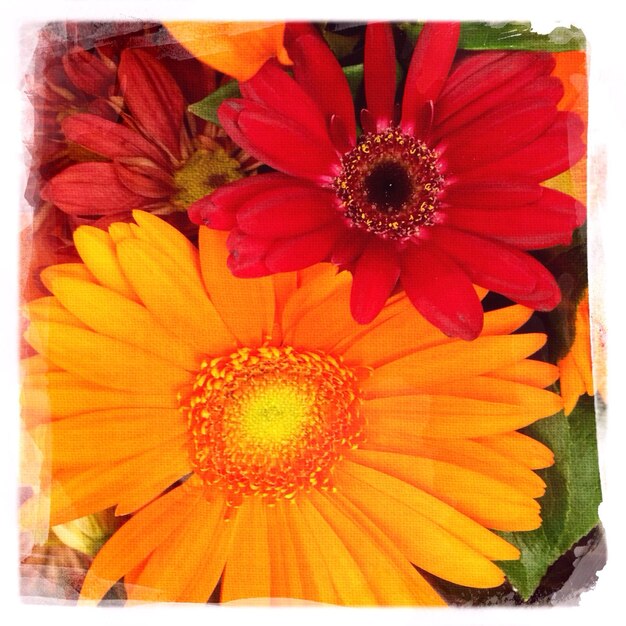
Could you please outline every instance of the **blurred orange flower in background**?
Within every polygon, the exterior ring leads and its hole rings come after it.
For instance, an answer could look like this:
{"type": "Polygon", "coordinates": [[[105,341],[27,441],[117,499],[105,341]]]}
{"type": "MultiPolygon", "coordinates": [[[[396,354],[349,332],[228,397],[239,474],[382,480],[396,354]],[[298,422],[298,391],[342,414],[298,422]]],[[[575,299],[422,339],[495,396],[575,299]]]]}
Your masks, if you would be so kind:
{"type": "Polygon", "coordinates": [[[283,44],[285,23],[257,22],[188,22],[178,21],[163,23],[179,43],[200,60],[213,68],[239,80],[248,80],[257,72],[268,59],[276,57],[282,65],[291,65],[291,61],[283,44]]]}

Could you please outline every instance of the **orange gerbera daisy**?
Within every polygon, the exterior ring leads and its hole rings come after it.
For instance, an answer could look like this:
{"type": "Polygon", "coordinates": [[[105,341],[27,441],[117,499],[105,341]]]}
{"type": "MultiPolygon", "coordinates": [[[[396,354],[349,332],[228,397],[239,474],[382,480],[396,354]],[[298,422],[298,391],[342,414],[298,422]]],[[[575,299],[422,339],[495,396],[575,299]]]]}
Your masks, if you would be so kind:
{"type": "Polygon", "coordinates": [[[39,354],[25,360],[23,411],[30,428],[49,442],[52,526],[115,505],[117,514],[134,514],[97,553],[81,591],[84,598],[99,599],[123,576],[129,599],[206,602],[220,582],[221,601],[251,598],[293,598],[350,605],[438,605],[444,602],[411,564],[444,579],[474,588],[501,585],[504,575],[493,561],[519,558],[519,550],[491,531],[534,530],[541,524],[539,498],[546,484],[531,470],[552,464],[552,452],[516,430],[562,409],[561,397],[543,389],[556,379],[557,367],[528,358],[544,344],[544,334],[509,334],[527,321],[532,310],[518,305],[486,313],[482,335],[473,342],[451,339],[420,317],[403,293],[392,297],[374,322],[360,326],[349,311],[350,275],[323,264],[298,272],[245,280],[232,277],[226,266],[225,234],[200,227],[198,250],[179,232],[154,215],[135,210],[136,224],[114,223],[107,232],[85,225],[74,233],[82,263],[51,266],[41,276],[53,295],[29,303],[27,340],[39,354]]]}

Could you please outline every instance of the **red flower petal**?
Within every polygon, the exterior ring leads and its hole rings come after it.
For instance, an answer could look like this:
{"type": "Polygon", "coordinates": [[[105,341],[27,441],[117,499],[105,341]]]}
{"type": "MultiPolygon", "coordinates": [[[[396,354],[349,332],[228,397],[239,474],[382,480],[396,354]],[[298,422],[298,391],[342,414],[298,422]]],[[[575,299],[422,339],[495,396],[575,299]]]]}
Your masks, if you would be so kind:
{"type": "Polygon", "coordinates": [[[162,64],[146,51],[138,49],[126,49],[122,53],[118,71],[118,75],[125,103],[143,133],[157,144],[171,153],[176,159],[180,158],[181,133],[183,129],[183,120],[185,113],[185,103],[180,89],[174,79],[162,64]]]}
{"type": "Polygon", "coordinates": [[[166,199],[177,189],[173,180],[168,174],[148,160],[140,157],[127,157],[113,161],[116,174],[121,183],[125,185],[129,190],[144,197],[154,199],[166,199]]]}
{"type": "Polygon", "coordinates": [[[451,115],[461,112],[469,105],[481,101],[487,96],[493,99],[494,104],[490,105],[485,99],[482,110],[486,111],[496,104],[510,102],[511,95],[517,92],[540,76],[548,76],[555,65],[553,56],[545,53],[519,52],[501,54],[483,53],[467,58],[460,62],[448,82],[446,88],[437,101],[435,125],[440,125],[451,115]],[[459,75],[463,75],[464,65],[470,66],[471,73],[459,80],[459,75]],[[476,67],[478,60],[486,61],[492,59],[489,63],[476,67]]]}
{"type": "Polygon", "coordinates": [[[507,57],[511,53],[503,50],[486,50],[469,54],[458,61],[454,62],[445,85],[441,92],[438,101],[451,96],[452,92],[459,90],[464,91],[462,83],[476,73],[502,59],[507,57]]]}
{"type": "Polygon", "coordinates": [[[524,304],[538,310],[550,310],[556,306],[560,300],[560,290],[555,280],[545,267],[530,255],[498,242],[450,228],[439,226],[433,236],[433,241],[437,246],[461,265],[474,283],[501,294],[519,303],[524,304]]]}
{"type": "Polygon", "coordinates": [[[153,144],[148,141],[140,134],[122,125],[91,114],[77,114],[65,118],[62,123],[62,129],[67,139],[79,144],[92,151],[112,159],[127,156],[145,156],[165,168],[169,165],[163,153],[153,144]]]}
{"type": "Polygon", "coordinates": [[[339,63],[328,47],[317,34],[306,33],[294,38],[288,46],[289,54],[294,63],[293,69],[295,79],[301,86],[315,101],[322,112],[329,118],[334,114],[340,117],[354,146],[356,139],[356,122],[351,93],[347,81],[339,63]]]}
{"type": "Polygon", "coordinates": [[[441,159],[445,164],[446,171],[456,173],[463,172],[480,164],[491,162],[522,149],[535,140],[548,129],[555,119],[557,111],[555,103],[548,101],[532,101],[521,103],[516,102],[485,115],[481,119],[458,130],[451,136],[443,139],[443,155],[441,159]]]}
{"type": "Polygon", "coordinates": [[[218,109],[218,117],[223,127],[235,142],[258,159],[272,167],[287,174],[304,178],[318,182],[331,178],[338,165],[338,157],[330,142],[322,142],[296,125],[253,102],[241,99],[231,99],[222,103],[218,109]]]}
{"type": "Polygon", "coordinates": [[[457,23],[426,23],[420,34],[410,64],[406,79],[402,105],[402,113],[401,128],[408,133],[415,131],[419,135],[423,130],[416,127],[417,120],[421,118],[421,109],[430,101],[435,101],[441,92],[455,55],[461,25],[457,23]]]}
{"type": "Polygon", "coordinates": [[[328,141],[328,124],[329,120],[325,120],[317,105],[304,89],[279,66],[275,60],[269,60],[250,80],[240,83],[240,89],[242,96],[255,102],[279,116],[284,117],[290,124],[303,127],[312,137],[318,137],[323,142],[328,141]],[[289,97],[284,96],[289,93],[289,97]]]}
{"type": "Polygon", "coordinates": [[[371,237],[365,234],[361,230],[354,228],[348,228],[343,232],[338,240],[335,244],[332,253],[331,262],[343,269],[349,269],[362,253],[366,246],[371,241],[371,237]]]}
{"type": "Polygon", "coordinates": [[[87,94],[95,97],[102,96],[107,96],[110,88],[114,85],[116,77],[116,72],[114,67],[105,64],[96,54],[92,54],[80,47],[76,47],[67,54],[62,57],[62,62],[65,72],[74,85],[87,94]]]}
{"type": "Polygon", "coordinates": [[[447,205],[466,207],[488,208],[497,207],[512,207],[529,204],[539,200],[542,195],[542,188],[538,184],[526,183],[515,184],[506,182],[465,182],[461,181],[446,187],[440,196],[440,200],[447,205]]]}
{"type": "Polygon", "coordinates": [[[350,306],[353,317],[358,323],[366,324],[372,321],[380,312],[395,286],[400,275],[400,260],[394,246],[377,238],[369,243],[357,262],[353,274],[353,281],[351,291],[350,306]]]}
{"type": "Polygon", "coordinates": [[[479,299],[467,274],[451,259],[426,242],[421,242],[417,245],[409,245],[401,257],[401,275],[400,279],[409,299],[423,316],[448,336],[471,340],[475,339],[481,332],[483,323],[483,310],[479,299]]]}
{"type": "Polygon", "coordinates": [[[585,208],[571,196],[546,188],[540,188],[541,197],[537,202],[519,207],[479,208],[462,208],[454,207],[446,211],[447,215],[446,224],[456,228],[492,238],[525,249],[538,249],[571,242],[573,230],[584,221],[585,208]]]}
{"type": "Polygon", "coordinates": [[[295,180],[291,185],[285,184],[266,191],[251,198],[240,207],[236,217],[239,228],[246,233],[264,238],[275,239],[294,236],[318,229],[333,220],[339,220],[339,215],[335,208],[335,192],[304,184],[296,184],[295,180]]]}
{"type": "Polygon", "coordinates": [[[270,240],[263,240],[253,236],[248,235],[235,228],[230,233],[227,239],[227,246],[230,252],[227,262],[228,267],[234,276],[245,278],[250,278],[264,276],[272,273],[265,265],[264,258],[268,251],[272,243],[270,240]]]}
{"type": "Polygon", "coordinates": [[[364,78],[367,107],[372,116],[376,119],[378,132],[390,127],[393,119],[396,85],[396,74],[395,47],[393,35],[390,24],[385,23],[368,24],[365,39],[364,66],[364,78]]]}
{"type": "Polygon", "coordinates": [[[299,270],[329,259],[334,245],[341,233],[343,226],[335,225],[292,238],[277,240],[272,243],[272,247],[265,258],[265,262],[268,268],[272,273],[299,270]]]}
{"type": "Polygon", "coordinates": [[[466,171],[463,172],[463,179],[467,181],[489,180],[493,179],[542,182],[549,179],[569,169],[585,154],[585,145],[580,137],[584,127],[578,115],[568,112],[558,112],[554,122],[548,131],[527,146],[504,158],[487,164],[476,164],[475,168],[468,162],[466,171]]]}
{"type": "Polygon", "coordinates": [[[150,204],[150,200],[134,193],[121,183],[115,171],[114,165],[110,163],[91,162],[77,164],[67,168],[50,180],[42,190],[41,197],[45,200],[51,202],[67,213],[79,215],[96,215],[135,209],[150,204]]]}
{"type": "Polygon", "coordinates": [[[523,96],[523,101],[527,103],[545,101],[556,103],[561,100],[564,92],[563,85],[559,79],[555,77],[544,76],[537,78],[533,78],[532,83],[519,87],[515,82],[511,82],[497,90],[489,92],[449,117],[445,122],[434,129],[430,141],[437,142],[441,138],[453,136],[458,130],[464,127],[468,129],[483,116],[492,113],[496,115],[503,105],[516,99],[519,105],[522,101],[519,97],[523,96]]]}

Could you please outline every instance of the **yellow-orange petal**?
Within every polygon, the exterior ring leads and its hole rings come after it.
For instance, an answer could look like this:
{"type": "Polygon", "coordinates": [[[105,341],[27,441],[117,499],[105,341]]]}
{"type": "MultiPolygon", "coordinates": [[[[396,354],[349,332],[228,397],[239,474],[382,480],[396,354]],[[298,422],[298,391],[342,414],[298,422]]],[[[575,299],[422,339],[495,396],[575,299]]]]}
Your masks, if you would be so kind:
{"type": "Polygon", "coordinates": [[[61,305],[58,299],[53,296],[48,296],[31,301],[24,306],[24,312],[29,320],[57,322],[84,328],[87,327],[78,318],[61,305]]]}
{"type": "Polygon", "coordinates": [[[532,469],[539,469],[551,466],[554,462],[554,454],[549,448],[540,442],[519,432],[510,432],[478,438],[475,440],[488,446],[506,456],[511,458],[524,465],[532,469]]]}
{"type": "Polygon", "coordinates": [[[189,380],[189,373],[154,355],[127,344],[91,331],[59,323],[32,322],[24,334],[27,342],[36,350],[61,368],[96,384],[124,391],[132,391],[151,393],[156,389],[175,395],[189,380]]]}
{"type": "Polygon", "coordinates": [[[516,335],[480,337],[471,342],[453,341],[426,349],[391,362],[375,369],[371,377],[362,383],[362,388],[368,397],[377,397],[422,392],[427,393],[435,385],[470,378],[522,360],[535,352],[544,345],[547,336],[537,333],[516,335]]]}
{"type": "Polygon", "coordinates": [[[50,280],[52,291],[64,307],[95,332],[140,348],[180,367],[192,371],[196,370],[203,356],[188,344],[178,341],[176,336],[167,331],[145,307],[111,290],[87,281],[65,277],[57,277],[50,280]]]}
{"type": "Polygon", "coordinates": [[[525,465],[497,452],[491,448],[469,439],[438,439],[422,437],[417,432],[405,431],[397,435],[391,427],[368,430],[367,440],[359,447],[366,449],[400,453],[443,461],[485,474],[502,482],[509,484],[532,497],[539,497],[543,495],[546,487],[545,482],[525,465]]]}
{"type": "Polygon", "coordinates": [[[85,264],[79,263],[65,263],[46,267],[41,273],[40,277],[47,289],[51,292],[50,281],[54,278],[60,276],[72,277],[88,281],[94,281],[95,279],[93,275],[88,269],[85,264]]]}
{"type": "MultiPolygon", "coordinates": [[[[211,538],[211,543],[209,549],[205,551],[204,558],[199,567],[179,596],[179,602],[206,602],[208,598],[220,580],[225,564],[232,550],[234,524],[232,518],[229,522],[217,524],[211,538]]],[[[215,507],[215,499],[210,501],[201,503],[203,507],[215,507]]]]}
{"type": "Polygon", "coordinates": [[[209,300],[199,275],[195,278],[190,278],[191,272],[186,277],[190,279],[183,282],[175,267],[165,267],[159,254],[147,242],[137,239],[127,239],[118,244],[118,256],[123,269],[131,284],[143,303],[165,328],[204,354],[221,354],[235,347],[236,341],[209,300]]]}
{"type": "Polygon", "coordinates": [[[348,272],[343,272],[332,279],[335,284],[333,291],[324,298],[314,301],[310,301],[306,309],[291,326],[287,327],[284,332],[284,341],[290,345],[311,347],[328,352],[332,352],[336,346],[343,338],[357,332],[361,327],[354,319],[350,311],[350,300],[351,282],[348,272]],[[323,319],[323,323],[319,322],[323,319]]]}
{"type": "Polygon", "coordinates": [[[506,484],[482,474],[444,462],[394,453],[357,450],[347,454],[346,458],[396,477],[420,488],[454,507],[461,512],[488,528],[507,531],[520,530],[533,530],[541,524],[538,502],[506,484]]]}
{"type": "Polygon", "coordinates": [[[374,499],[379,492],[385,493],[385,497],[401,503],[420,516],[441,527],[486,557],[492,560],[513,560],[519,558],[520,554],[519,550],[494,533],[448,504],[426,492],[406,482],[388,474],[350,460],[345,460],[340,468],[369,486],[365,492],[374,499]]]}
{"type": "Polygon", "coordinates": [[[542,388],[550,387],[559,377],[559,371],[558,367],[550,363],[528,359],[496,369],[485,375],[491,378],[495,378],[532,386],[542,388]]]}
{"type": "Polygon", "coordinates": [[[363,413],[368,423],[368,432],[389,428],[394,430],[393,434],[399,437],[413,433],[425,437],[458,438],[476,437],[519,429],[541,418],[554,414],[560,410],[562,400],[557,395],[545,391],[546,397],[540,396],[538,400],[532,399],[523,405],[487,401],[449,395],[401,395],[364,400],[363,413]]]}
{"type": "Polygon", "coordinates": [[[505,580],[502,571],[483,555],[435,523],[410,509],[401,502],[389,498],[385,492],[377,491],[372,492],[371,486],[353,477],[347,467],[346,472],[337,471],[335,477],[335,485],[340,493],[344,495],[374,523],[412,563],[436,576],[457,584],[479,588],[486,588],[500,585],[505,580]]]}
{"type": "Polygon", "coordinates": [[[155,407],[175,409],[179,406],[176,398],[170,394],[145,394],[120,391],[98,386],[68,372],[55,371],[26,375],[22,381],[23,391],[21,398],[22,415],[26,423],[31,426],[43,422],[99,410],[144,407],[155,407]]]}
{"type": "Polygon", "coordinates": [[[20,362],[21,375],[25,377],[26,376],[45,373],[55,371],[61,371],[61,368],[50,361],[50,360],[39,354],[37,354],[30,357],[23,358],[20,362]]]}
{"type": "Polygon", "coordinates": [[[283,330],[287,331],[295,326],[299,319],[304,315],[314,306],[329,299],[335,290],[343,283],[350,282],[350,277],[345,273],[337,273],[337,268],[331,263],[321,263],[311,267],[298,275],[298,289],[292,293],[285,305],[283,313],[283,330]]]}
{"type": "Polygon", "coordinates": [[[54,421],[41,427],[49,429],[51,438],[50,456],[53,468],[82,467],[98,464],[114,463],[122,459],[136,455],[158,445],[166,447],[170,439],[186,434],[186,424],[177,408],[132,408],[124,407],[119,409],[108,409],[81,414],[54,421]]]}
{"type": "Polygon", "coordinates": [[[291,61],[283,44],[285,24],[268,22],[192,22],[177,21],[163,23],[176,39],[194,56],[211,67],[242,81],[252,78],[268,59],[275,57],[283,64],[290,65],[291,61]]]}
{"type": "Polygon", "coordinates": [[[368,580],[343,541],[318,510],[307,498],[299,498],[296,502],[310,536],[316,538],[322,558],[327,564],[333,585],[341,603],[347,606],[371,606],[376,604],[376,598],[368,580]]]}
{"type": "Polygon", "coordinates": [[[199,253],[197,248],[178,230],[159,217],[144,211],[136,210],[131,213],[137,224],[128,224],[135,238],[146,243],[148,248],[154,252],[161,265],[168,267],[173,274],[177,275],[178,279],[191,289],[204,293],[201,277],[199,253]]]}
{"type": "Polygon", "coordinates": [[[592,371],[589,308],[587,290],[585,290],[577,306],[575,320],[575,333],[574,340],[567,355],[558,362],[560,373],[560,387],[565,407],[565,414],[569,415],[576,405],[579,397],[585,393],[593,396],[595,389],[592,371]]]}
{"type": "Polygon", "coordinates": [[[128,572],[143,561],[153,550],[164,542],[173,531],[182,525],[201,494],[200,490],[193,492],[185,483],[156,500],[135,515],[114,534],[95,557],[88,572],[81,590],[81,600],[100,600],[113,585],[128,572]]]}
{"type": "Polygon", "coordinates": [[[309,495],[312,503],[347,548],[365,577],[375,597],[377,605],[408,606],[439,606],[445,604],[434,590],[409,563],[406,557],[394,543],[366,516],[346,498],[339,493],[328,495],[313,490],[309,495]]]}
{"type": "Polygon", "coordinates": [[[287,522],[285,507],[292,507],[293,503],[286,500],[277,501],[275,506],[267,507],[269,548],[272,556],[271,565],[271,598],[305,599],[304,588],[307,581],[303,581],[291,529],[287,522]]]}
{"type": "Polygon", "coordinates": [[[389,316],[383,321],[375,320],[373,324],[365,328],[361,327],[362,331],[352,339],[341,343],[343,355],[346,361],[358,364],[366,364],[372,367],[378,367],[412,353],[440,344],[449,342],[449,338],[428,322],[417,312],[408,299],[403,299],[394,304],[395,314],[389,316]]]}
{"type": "Polygon", "coordinates": [[[226,325],[242,346],[261,345],[266,338],[272,336],[274,327],[275,303],[274,282],[271,276],[243,280],[233,276],[226,264],[228,252],[226,246],[227,233],[209,229],[201,225],[199,232],[200,261],[203,280],[210,299],[226,325]]]}
{"type": "Polygon", "coordinates": [[[178,437],[170,440],[166,448],[156,447],[113,464],[99,464],[87,469],[81,468],[77,470],[70,468],[63,472],[59,472],[53,478],[50,513],[51,525],[57,525],[118,504],[116,515],[132,513],[161,494],[165,489],[191,471],[185,447],[188,439],[178,437]],[[130,476],[136,478],[129,486],[130,476]]]}
{"type": "MultiPolygon", "coordinates": [[[[210,555],[215,558],[212,548],[222,526],[228,525],[224,520],[225,498],[217,491],[211,503],[201,498],[197,500],[180,526],[150,554],[141,571],[136,577],[132,585],[126,585],[128,600],[170,602],[185,601],[184,594],[186,590],[200,573],[200,569],[210,555]]],[[[212,567],[214,574],[214,587],[217,582],[225,561],[226,555],[222,553],[220,561],[212,567]]],[[[202,602],[208,600],[213,588],[207,588],[202,602]]]]}
{"type": "Polygon", "coordinates": [[[484,325],[480,336],[497,335],[507,335],[518,329],[529,320],[534,311],[527,307],[520,305],[514,305],[485,313],[484,318],[484,325]]]}
{"type": "Polygon", "coordinates": [[[74,242],[78,252],[86,266],[100,284],[131,300],[137,300],[137,297],[128,282],[123,273],[117,257],[115,242],[110,234],[96,227],[86,225],[78,228],[74,233],[74,242]]]}
{"type": "Polygon", "coordinates": [[[236,518],[233,522],[235,526],[233,540],[233,549],[226,563],[222,580],[221,601],[226,602],[240,599],[269,598],[271,594],[271,563],[272,555],[270,555],[266,504],[256,497],[248,497],[238,510],[236,518]]]}
{"type": "Polygon", "coordinates": [[[286,522],[290,532],[295,552],[295,564],[299,567],[304,599],[329,604],[339,604],[339,598],[333,584],[331,569],[335,567],[328,555],[324,559],[323,546],[319,545],[317,538],[312,534],[295,502],[293,502],[283,507],[286,522]]]}

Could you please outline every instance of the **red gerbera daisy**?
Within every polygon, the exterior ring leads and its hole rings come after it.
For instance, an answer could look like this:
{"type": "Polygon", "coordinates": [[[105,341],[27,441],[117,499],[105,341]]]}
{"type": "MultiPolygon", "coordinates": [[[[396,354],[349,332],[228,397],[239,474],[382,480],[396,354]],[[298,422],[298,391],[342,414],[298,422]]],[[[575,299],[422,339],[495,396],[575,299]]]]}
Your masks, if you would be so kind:
{"type": "Polygon", "coordinates": [[[224,101],[218,112],[223,128],[243,148],[278,171],[229,184],[190,207],[190,219],[218,229],[231,229],[229,268],[237,276],[257,276],[296,269],[329,260],[354,273],[350,306],[355,319],[363,324],[374,319],[393,290],[401,286],[417,309],[446,334],[473,340],[482,328],[483,310],[472,284],[477,284],[537,310],[551,310],[560,300],[559,286],[542,264],[525,252],[570,242],[573,229],[584,221],[584,208],[571,197],[539,184],[569,168],[584,152],[581,121],[575,114],[556,110],[564,90],[559,79],[550,76],[555,61],[547,53],[488,51],[456,57],[459,24],[426,24],[416,45],[407,75],[400,108],[396,108],[395,53],[391,26],[378,24],[368,26],[365,44],[365,94],[368,107],[359,113],[363,132],[358,135],[350,89],[338,62],[316,32],[293,30],[287,46],[293,65],[293,78],[271,60],[251,80],[240,83],[242,98],[224,101]]]}

